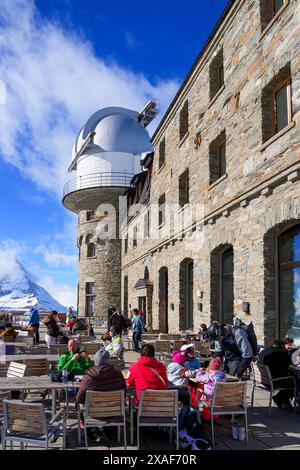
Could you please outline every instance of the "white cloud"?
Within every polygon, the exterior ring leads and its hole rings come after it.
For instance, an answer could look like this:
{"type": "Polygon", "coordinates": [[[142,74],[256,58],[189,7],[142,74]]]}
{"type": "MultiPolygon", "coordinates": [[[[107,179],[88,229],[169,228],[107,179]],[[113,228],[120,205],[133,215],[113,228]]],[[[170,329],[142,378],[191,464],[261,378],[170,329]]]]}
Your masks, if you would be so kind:
{"type": "Polygon", "coordinates": [[[44,259],[49,265],[54,266],[76,266],[78,261],[78,257],[74,255],[69,255],[59,251],[55,249],[49,249],[45,246],[44,246],[39,245],[34,251],[34,253],[38,254],[42,254],[44,259]]]}
{"type": "Polygon", "coordinates": [[[51,296],[64,306],[74,306],[76,309],[77,301],[77,289],[67,284],[63,284],[61,283],[57,284],[51,277],[45,277],[40,279],[39,284],[51,294],[51,296]]]}
{"type": "Polygon", "coordinates": [[[152,84],[141,74],[136,74],[119,66],[115,63],[110,63],[96,56],[90,44],[74,33],[66,32],[58,25],[40,18],[33,0],[1,0],[0,21],[0,79],[4,82],[6,89],[6,105],[1,106],[0,119],[0,156],[18,168],[24,176],[35,182],[40,189],[55,193],[60,198],[63,184],[67,178],[66,170],[76,134],[91,114],[101,107],[117,105],[139,110],[150,97],[159,98],[161,111],[165,110],[178,88],[177,81],[162,81],[152,84]]]}

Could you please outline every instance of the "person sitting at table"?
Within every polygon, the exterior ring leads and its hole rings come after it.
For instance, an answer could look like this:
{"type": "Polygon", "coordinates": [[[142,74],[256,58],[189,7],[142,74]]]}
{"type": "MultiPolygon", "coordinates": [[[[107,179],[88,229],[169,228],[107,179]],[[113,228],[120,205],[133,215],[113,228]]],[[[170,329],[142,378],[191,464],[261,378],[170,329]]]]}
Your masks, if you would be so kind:
{"type": "Polygon", "coordinates": [[[18,334],[18,332],[13,329],[12,323],[7,322],[5,325],[5,329],[0,333],[0,336],[6,336],[13,337],[15,339],[18,334]]]}
{"type": "Polygon", "coordinates": [[[123,341],[118,327],[116,326],[112,326],[109,331],[109,335],[111,339],[111,341],[105,348],[110,354],[111,356],[120,358],[123,354],[123,341]]]}
{"type": "MultiPolygon", "coordinates": [[[[214,357],[210,362],[207,369],[200,369],[196,376],[196,380],[199,384],[203,384],[204,396],[204,402],[210,402],[212,398],[216,384],[221,383],[226,381],[226,373],[222,369],[222,361],[220,357],[214,357]]],[[[202,416],[203,420],[208,420],[211,418],[211,414],[209,408],[203,406],[203,411],[202,416]]]]}
{"type": "Polygon", "coordinates": [[[185,364],[184,364],[187,370],[192,371],[196,371],[200,369],[200,363],[199,359],[195,358],[195,353],[194,344],[190,343],[191,344],[185,344],[180,348],[180,352],[182,353],[185,358],[185,364]]]}
{"type": "Polygon", "coordinates": [[[283,349],[288,352],[287,353],[291,358],[293,354],[297,349],[298,348],[294,347],[294,342],[293,338],[289,337],[286,337],[283,341],[283,349]]]}
{"type": "Polygon", "coordinates": [[[202,323],[199,328],[199,330],[195,338],[195,342],[196,341],[204,342],[209,341],[209,332],[206,324],[202,323]]]}
{"type": "Polygon", "coordinates": [[[58,370],[61,371],[66,370],[74,375],[83,375],[86,371],[88,369],[94,365],[94,363],[89,356],[84,350],[79,348],[78,340],[74,339],[70,339],[68,343],[68,352],[62,354],[59,360],[58,365],[58,370]]]}
{"type": "Polygon", "coordinates": [[[115,369],[110,363],[110,354],[103,347],[94,355],[94,361],[95,365],[87,370],[80,383],[80,387],[76,397],[76,402],[81,403],[85,403],[86,390],[99,391],[126,390],[126,383],[121,371],[115,369]]]}
{"type": "Polygon", "coordinates": [[[71,332],[72,330],[72,334],[80,334],[80,332],[89,330],[86,322],[84,318],[76,318],[76,320],[73,326],[72,327],[71,332]]]}
{"type": "MultiPolygon", "coordinates": [[[[257,363],[265,365],[269,367],[270,373],[273,380],[275,378],[286,377],[289,375],[289,367],[292,363],[291,357],[289,355],[287,351],[283,349],[283,341],[277,339],[273,341],[271,346],[265,349],[259,353],[257,363]]],[[[277,394],[272,397],[275,403],[279,408],[283,408],[292,409],[292,406],[290,402],[290,398],[294,395],[292,390],[279,390],[277,394]]],[[[288,379],[283,379],[285,380],[275,382],[275,387],[293,387],[292,380],[288,379]]]]}
{"type": "Polygon", "coordinates": [[[72,329],[72,328],[76,322],[76,318],[74,315],[66,325],[66,327],[70,329],[71,331],[72,329]]]}
{"type": "Polygon", "coordinates": [[[166,390],[168,387],[168,380],[166,372],[166,366],[160,362],[155,357],[155,349],[153,345],[147,343],[142,345],[140,356],[137,362],[130,365],[127,380],[127,386],[135,386],[137,400],[140,400],[140,392],[145,389],[162,390],[166,390]]]}

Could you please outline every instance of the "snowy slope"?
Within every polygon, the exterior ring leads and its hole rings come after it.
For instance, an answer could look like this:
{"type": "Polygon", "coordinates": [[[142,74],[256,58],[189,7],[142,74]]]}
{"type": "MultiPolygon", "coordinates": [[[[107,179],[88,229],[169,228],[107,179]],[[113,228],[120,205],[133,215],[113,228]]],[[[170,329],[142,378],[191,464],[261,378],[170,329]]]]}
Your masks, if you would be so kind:
{"type": "Polygon", "coordinates": [[[33,306],[40,310],[48,311],[51,310],[56,310],[59,312],[65,312],[67,309],[58,302],[43,288],[37,284],[30,273],[23,267],[19,261],[15,259],[13,265],[7,270],[6,274],[0,277],[0,310],[29,310],[33,306]]]}

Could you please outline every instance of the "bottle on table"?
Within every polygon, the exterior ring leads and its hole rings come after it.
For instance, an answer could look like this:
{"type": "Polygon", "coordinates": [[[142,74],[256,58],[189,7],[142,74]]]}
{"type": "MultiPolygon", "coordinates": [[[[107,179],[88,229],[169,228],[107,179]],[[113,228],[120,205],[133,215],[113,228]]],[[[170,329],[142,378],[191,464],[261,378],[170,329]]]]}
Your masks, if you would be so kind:
{"type": "Polygon", "coordinates": [[[65,368],[62,372],[62,383],[68,383],[68,372],[65,368]]]}

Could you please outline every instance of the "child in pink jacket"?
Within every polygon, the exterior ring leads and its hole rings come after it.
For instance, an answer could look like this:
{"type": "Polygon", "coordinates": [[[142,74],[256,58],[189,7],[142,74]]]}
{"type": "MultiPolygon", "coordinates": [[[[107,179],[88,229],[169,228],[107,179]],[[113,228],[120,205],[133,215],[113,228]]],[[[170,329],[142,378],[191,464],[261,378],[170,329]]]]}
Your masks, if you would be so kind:
{"type": "MultiPolygon", "coordinates": [[[[204,401],[209,402],[211,401],[214,391],[216,383],[225,382],[226,378],[226,373],[222,369],[222,363],[220,358],[216,357],[211,360],[208,367],[206,371],[201,369],[196,376],[197,383],[202,383],[204,386],[204,395],[205,393],[204,401]]],[[[210,410],[204,406],[203,409],[202,419],[206,420],[210,419],[210,410]]]]}

